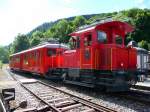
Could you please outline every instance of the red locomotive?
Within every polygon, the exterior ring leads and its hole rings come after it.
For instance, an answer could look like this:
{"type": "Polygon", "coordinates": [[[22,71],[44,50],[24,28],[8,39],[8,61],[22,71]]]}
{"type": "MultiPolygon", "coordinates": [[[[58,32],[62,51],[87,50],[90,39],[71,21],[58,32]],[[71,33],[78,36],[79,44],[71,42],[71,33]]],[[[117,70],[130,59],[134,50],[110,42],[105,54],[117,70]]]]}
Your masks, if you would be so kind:
{"type": "Polygon", "coordinates": [[[47,44],[40,46],[35,47],[28,50],[23,51],[19,53],[13,54],[10,58],[10,68],[16,70],[20,70],[27,71],[35,73],[38,73],[47,77],[58,77],[62,79],[67,83],[76,84],[91,87],[97,87],[101,88],[103,87],[107,89],[107,91],[126,91],[132,85],[136,83],[138,78],[136,74],[137,54],[136,49],[130,47],[126,47],[124,43],[125,37],[126,34],[133,31],[133,27],[126,23],[118,21],[105,21],[100,23],[87,26],[80,28],[76,31],[70,34],[71,38],[70,40],[72,48],[71,50],[64,45],[60,44],[47,44]]]}

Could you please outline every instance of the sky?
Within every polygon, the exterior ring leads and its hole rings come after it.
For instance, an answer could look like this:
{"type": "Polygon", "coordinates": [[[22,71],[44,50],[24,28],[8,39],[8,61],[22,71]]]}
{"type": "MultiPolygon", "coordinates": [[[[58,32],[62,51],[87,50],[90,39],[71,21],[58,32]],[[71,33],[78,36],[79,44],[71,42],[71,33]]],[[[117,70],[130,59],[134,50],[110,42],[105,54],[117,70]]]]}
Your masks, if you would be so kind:
{"type": "Polygon", "coordinates": [[[86,14],[91,14],[104,13],[117,11],[134,8],[142,8],[140,9],[149,8],[150,6],[150,0],[0,0],[0,46],[2,46],[9,45],[19,33],[24,34],[26,34],[39,25],[40,25],[45,22],[55,21],[55,20],[68,17],[86,14]]]}

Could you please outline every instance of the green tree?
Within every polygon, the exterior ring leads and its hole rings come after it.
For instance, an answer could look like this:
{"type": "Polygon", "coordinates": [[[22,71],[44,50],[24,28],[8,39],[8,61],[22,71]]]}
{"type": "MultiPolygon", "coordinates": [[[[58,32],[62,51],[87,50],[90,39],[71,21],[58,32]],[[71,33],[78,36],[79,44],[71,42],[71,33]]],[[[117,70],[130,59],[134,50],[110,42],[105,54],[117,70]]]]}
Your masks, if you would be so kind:
{"type": "Polygon", "coordinates": [[[8,63],[9,51],[8,47],[4,46],[6,47],[0,47],[0,52],[1,56],[0,54],[0,59],[2,62],[3,63],[8,63]]]}
{"type": "Polygon", "coordinates": [[[10,51],[11,49],[11,53],[16,53],[21,51],[24,50],[28,49],[30,46],[29,40],[27,36],[22,34],[18,34],[16,38],[15,36],[15,40],[13,41],[10,51]]]}
{"type": "Polygon", "coordinates": [[[62,43],[67,43],[70,37],[67,35],[73,31],[73,27],[71,26],[71,22],[66,21],[68,20],[62,19],[64,20],[61,20],[46,32],[44,34],[46,37],[53,38],[58,40],[62,43]]]}
{"type": "Polygon", "coordinates": [[[150,19],[150,11],[145,11],[144,9],[141,13],[141,11],[138,13],[137,14],[135,21],[135,26],[136,28],[132,36],[132,37],[138,41],[138,42],[143,40],[147,40],[145,41],[150,42],[149,35],[150,37],[150,30],[149,32],[150,26],[150,21],[149,23],[150,19]]]}
{"type": "Polygon", "coordinates": [[[140,47],[148,50],[148,42],[144,40],[143,40],[139,42],[138,45],[140,47]]]}
{"type": "Polygon", "coordinates": [[[78,28],[79,27],[86,24],[87,22],[87,20],[82,16],[77,16],[73,21],[74,28],[78,28]]]}
{"type": "Polygon", "coordinates": [[[43,39],[44,41],[44,34],[42,32],[38,31],[37,31],[33,33],[30,40],[30,44],[31,46],[35,46],[39,44],[43,39]]]}

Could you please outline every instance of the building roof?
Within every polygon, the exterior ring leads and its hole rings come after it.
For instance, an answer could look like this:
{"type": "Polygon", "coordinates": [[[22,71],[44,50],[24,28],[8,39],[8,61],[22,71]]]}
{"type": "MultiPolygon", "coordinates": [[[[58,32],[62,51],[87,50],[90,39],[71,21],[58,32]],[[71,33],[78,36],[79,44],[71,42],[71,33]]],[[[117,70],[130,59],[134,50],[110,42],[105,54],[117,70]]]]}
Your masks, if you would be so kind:
{"type": "Polygon", "coordinates": [[[148,53],[148,51],[146,49],[138,47],[135,47],[133,48],[137,49],[138,52],[144,52],[148,53]]]}

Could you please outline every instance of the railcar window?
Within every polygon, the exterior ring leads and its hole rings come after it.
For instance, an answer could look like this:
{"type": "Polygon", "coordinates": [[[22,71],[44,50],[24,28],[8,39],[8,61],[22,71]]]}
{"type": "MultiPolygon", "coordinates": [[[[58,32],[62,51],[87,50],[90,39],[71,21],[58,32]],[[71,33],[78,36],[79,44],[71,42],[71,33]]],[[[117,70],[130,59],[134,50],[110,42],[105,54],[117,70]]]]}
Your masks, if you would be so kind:
{"type": "Polygon", "coordinates": [[[32,51],[30,54],[30,59],[32,59],[32,51]]]}
{"type": "Polygon", "coordinates": [[[34,51],[33,54],[33,58],[35,62],[36,59],[36,52],[34,51]]]}
{"type": "Polygon", "coordinates": [[[36,54],[36,60],[40,59],[39,58],[39,51],[37,51],[36,54]]]}
{"type": "Polygon", "coordinates": [[[47,53],[49,57],[50,56],[55,56],[56,54],[56,50],[50,49],[49,49],[47,53]]]}
{"type": "Polygon", "coordinates": [[[24,57],[24,64],[27,65],[28,63],[27,54],[25,54],[24,57]]]}
{"type": "Polygon", "coordinates": [[[105,32],[99,31],[97,32],[98,36],[98,41],[102,43],[106,43],[107,41],[107,36],[105,32]]]}
{"type": "Polygon", "coordinates": [[[77,45],[76,43],[78,49],[79,47],[80,49],[80,39],[81,38],[77,37],[77,45]]]}
{"type": "Polygon", "coordinates": [[[16,57],[16,61],[17,63],[20,62],[20,58],[18,57],[16,57]]]}
{"type": "Polygon", "coordinates": [[[86,36],[85,35],[84,42],[84,46],[90,46],[92,42],[92,39],[91,34],[86,36]]]}
{"type": "Polygon", "coordinates": [[[57,50],[56,54],[61,55],[63,51],[61,50],[57,50]]]}
{"type": "Polygon", "coordinates": [[[117,35],[116,38],[116,44],[120,44],[121,46],[122,42],[122,38],[121,37],[117,35]]]}

